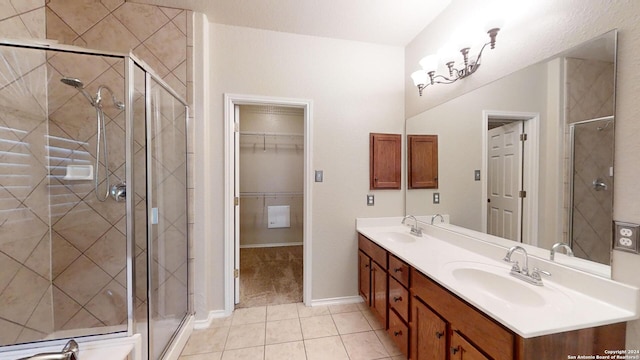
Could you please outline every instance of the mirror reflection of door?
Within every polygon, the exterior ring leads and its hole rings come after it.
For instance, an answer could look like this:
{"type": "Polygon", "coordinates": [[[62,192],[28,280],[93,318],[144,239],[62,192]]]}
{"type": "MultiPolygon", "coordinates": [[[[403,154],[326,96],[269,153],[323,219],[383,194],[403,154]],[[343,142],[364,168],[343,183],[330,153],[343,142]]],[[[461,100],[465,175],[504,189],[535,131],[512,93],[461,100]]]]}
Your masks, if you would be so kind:
{"type": "Polygon", "coordinates": [[[494,121],[490,120],[488,134],[489,143],[487,156],[488,160],[487,203],[487,230],[489,234],[521,242],[522,222],[522,207],[520,195],[522,190],[523,164],[523,147],[520,138],[523,133],[524,121],[494,121]]]}

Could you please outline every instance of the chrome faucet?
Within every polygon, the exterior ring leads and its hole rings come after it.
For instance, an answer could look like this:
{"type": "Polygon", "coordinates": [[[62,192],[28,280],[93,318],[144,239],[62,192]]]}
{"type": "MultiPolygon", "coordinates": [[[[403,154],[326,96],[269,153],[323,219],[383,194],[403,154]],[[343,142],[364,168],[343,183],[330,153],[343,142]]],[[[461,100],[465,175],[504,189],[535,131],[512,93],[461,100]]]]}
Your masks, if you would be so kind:
{"type": "Polygon", "coordinates": [[[413,235],[418,236],[422,236],[422,231],[418,226],[418,222],[415,216],[411,215],[406,215],[403,219],[401,223],[401,224],[405,224],[406,219],[409,218],[413,219],[414,221],[414,225],[412,226],[411,227],[410,233],[413,235]]]}
{"type": "Polygon", "coordinates": [[[442,215],[440,214],[436,214],[431,217],[431,225],[435,224],[434,223],[434,221],[438,216],[441,220],[441,223],[445,222],[444,221],[444,219],[442,215]]]}
{"type": "Polygon", "coordinates": [[[566,251],[566,255],[571,257],[575,256],[570,246],[565,243],[561,242],[558,242],[553,245],[550,251],[550,260],[554,261],[555,255],[555,254],[560,248],[564,248],[566,251]]]}
{"type": "Polygon", "coordinates": [[[513,263],[510,273],[510,275],[534,285],[541,286],[543,285],[541,275],[552,276],[549,272],[535,268],[529,274],[528,263],[528,255],[527,250],[520,246],[514,246],[509,249],[503,260],[509,263],[513,263]],[[524,264],[521,269],[517,261],[512,261],[511,258],[514,252],[518,251],[518,250],[522,251],[524,256],[524,264]]]}
{"type": "Polygon", "coordinates": [[[75,340],[70,340],[63,348],[61,352],[53,352],[36,354],[31,356],[19,359],[17,360],[79,360],[79,346],[75,340]]]}

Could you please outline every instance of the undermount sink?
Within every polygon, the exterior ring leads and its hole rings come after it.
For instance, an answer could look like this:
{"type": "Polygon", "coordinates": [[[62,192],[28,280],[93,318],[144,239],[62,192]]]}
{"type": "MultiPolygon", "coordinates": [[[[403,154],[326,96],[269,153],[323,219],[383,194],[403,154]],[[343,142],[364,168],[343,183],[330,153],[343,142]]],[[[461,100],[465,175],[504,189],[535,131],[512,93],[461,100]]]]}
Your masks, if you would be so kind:
{"type": "Polygon", "coordinates": [[[414,242],[416,241],[416,237],[405,233],[399,232],[385,232],[377,235],[378,236],[383,239],[384,239],[395,242],[404,243],[414,242]]]}
{"type": "Polygon", "coordinates": [[[487,301],[508,308],[537,308],[544,307],[551,311],[564,311],[570,307],[571,303],[568,297],[561,292],[548,286],[536,287],[509,275],[509,268],[480,262],[464,261],[447,263],[443,265],[441,275],[450,281],[459,285],[462,292],[482,297],[487,301]]]}

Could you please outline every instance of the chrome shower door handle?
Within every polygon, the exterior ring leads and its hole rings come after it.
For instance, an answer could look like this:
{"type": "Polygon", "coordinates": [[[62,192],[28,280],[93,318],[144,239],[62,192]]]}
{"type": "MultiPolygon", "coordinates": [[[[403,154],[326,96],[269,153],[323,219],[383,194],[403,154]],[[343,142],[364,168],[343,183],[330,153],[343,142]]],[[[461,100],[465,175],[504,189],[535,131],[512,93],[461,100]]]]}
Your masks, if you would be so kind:
{"type": "Polygon", "coordinates": [[[122,202],[126,201],[126,183],[118,183],[120,184],[113,185],[110,190],[110,194],[113,199],[117,202],[122,202]]]}

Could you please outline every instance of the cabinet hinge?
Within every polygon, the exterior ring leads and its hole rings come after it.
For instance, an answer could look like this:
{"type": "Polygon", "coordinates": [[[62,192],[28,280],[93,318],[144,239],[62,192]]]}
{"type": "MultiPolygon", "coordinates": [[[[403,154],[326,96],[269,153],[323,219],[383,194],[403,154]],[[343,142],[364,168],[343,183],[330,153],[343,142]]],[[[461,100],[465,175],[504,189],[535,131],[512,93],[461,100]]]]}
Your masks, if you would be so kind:
{"type": "Polygon", "coordinates": [[[239,278],[239,269],[234,269],[234,278],[239,278]]]}
{"type": "Polygon", "coordinates": [[[234,197],[234,205],[237,206],[239,205],[239,199],[238,197],[234,197]]]}
{"type": "Polygon", "coordinates": [[[520,191],[519,192],[519,197],[522,198],[526,198],[526,191],[522,190],[520,191]]]}
{"type": "Polygon", "coordinates": [[[528,138],[527,134],[525,133],[521,134],[520,135],[520,141],[526,141],[528,138]]]}

